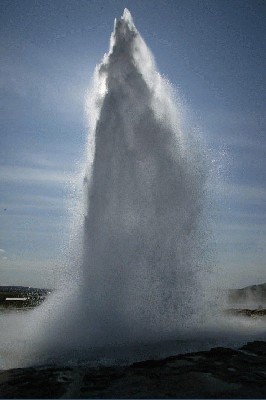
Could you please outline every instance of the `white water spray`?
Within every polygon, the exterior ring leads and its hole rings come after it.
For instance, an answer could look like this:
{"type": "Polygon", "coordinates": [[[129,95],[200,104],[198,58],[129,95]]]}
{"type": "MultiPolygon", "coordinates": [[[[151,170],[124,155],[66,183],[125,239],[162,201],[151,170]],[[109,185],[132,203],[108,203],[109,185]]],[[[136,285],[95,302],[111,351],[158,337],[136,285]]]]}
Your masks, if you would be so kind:
{"type": "MultiPolygon", "coordinates": [[[[121,19],[115,22],[109,52],[95,71],[93,87],[89,94],[87,104],[90,121],[90,128],[83,187],[84,201],[75,212],[74,236],[71,258],[71,277],[78,276],[78,282],[70,282],[65,289],[57,292],[42,305],[27,316],[19,316],[19,338],[10,342],[5,341],[5,349],[9,349],[9,359],[5,365],[12,366],[40,363],[58,359],[67,362],[85,357],[86,361],[108,355],[108,350],[97,350],[97,346],[128,345],[137,342],[148,343],[170,339],[201,338],[201,332],[218,337],[220,346],[225,332],[230,332],[230,338],[236,326],[238,331],[247,332],[247,322],[227,324],[222,322],[217,308],[213,311],[216,317],[211,323],[205,319],[211,314],[205,299],[211,298],[205,272],[205,233],[202,222],[206,205],[206,185],[205,161],[197,138],[182,132],[179,109],[170,86],[158,73],[152,55],[134,25],[129,11],[125,10],[121,19]]],[[[207,348],[208,342],[193,346],[189,344],[172,351],[177,352],[207,348]]],[[[141,347],[142,358],[147,353],[141,347]]],[[[118,357],[116,349],[111,357],[118,357]]]]}
{"type": "Polygon", "coordinates": [[[77,291],[69,293],[69,289],[52,297],[36,313],[35,317],[43,326],[44,314],[47,325],[44,329],[40,328],[39,333],[43,338],[45,353],[63,352],[67,349],[156,341],[175,337],[195,325],[199,312],[203,307],[203,292],[200,279],[204,260],[204,252],[200,224],[204,201],[205,181],[204,159],[195,137],[183,135],[180,126],[180,114],[170,86],[157,71],[152,55],[134,25],[130,12],[126,9],[120,20],[116,21],[111,39],[109,52],[95,71],[93,87],[88,96],[87,105],[90,124],[86,163],[83,182],[84,201],[79,208],[76,228],[80,233],[75,238],[81,257],[77,291]],[[66,333],[62,341],[62,331],[66,333]]]}
{"type": "Polygon", "coordinates": [[[199,243],[199,222],[201,214],[205,187],[205,175],[200,150],[195,148],[196,142],[182,136],[178,112],[169,86],[156,70],[152,55],[134,25],[129,11],[125,10],[121,20],[115,22],[109,51],[95,72],[96,90],[89,103],[89,114],[91,118],[89,165],[85,179],[85,201],[83,280],[83,296],[89,323],[88,334],[94,340],[106,343],[172,332],[189,321],[199,300],[196,272],[202,261],[199,243]]]}

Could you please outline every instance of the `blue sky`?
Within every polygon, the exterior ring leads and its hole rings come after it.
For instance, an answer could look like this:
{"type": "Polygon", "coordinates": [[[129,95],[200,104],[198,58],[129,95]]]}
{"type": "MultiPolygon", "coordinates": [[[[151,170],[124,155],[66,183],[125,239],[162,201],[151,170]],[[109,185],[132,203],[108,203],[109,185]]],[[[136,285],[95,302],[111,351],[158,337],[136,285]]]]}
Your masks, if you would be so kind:
{"type": "Polygon", "coordinates": [[[261,0],[240,1],[204,0],[88,1],[83,0],[9,1],[2,0],[0,32],[1,50],[1,73],[0,188],[0,284],[12,284],[52,286],[59,267],[63,244],[67,241],[69,220],[67,209],[68,182],[75,176],[77,165],[83,156],[87,132],[87,125],[84,113],[84,99],[94,68],[108,48],[114,18],[122,15],[125,6],[131,11],[137,28],[154,54],[159,71],[175,85],[189,113],[189,125],[196,128],[203,138],[210,155],[221,174],[220,183],[214,186],[216,209],[213,215],[214,262],[221,286],[233,287],[266,281],[266,186],[265,182],[266,160],[265,72],[266,68],[265,28],[266,4],[261,0]]]}

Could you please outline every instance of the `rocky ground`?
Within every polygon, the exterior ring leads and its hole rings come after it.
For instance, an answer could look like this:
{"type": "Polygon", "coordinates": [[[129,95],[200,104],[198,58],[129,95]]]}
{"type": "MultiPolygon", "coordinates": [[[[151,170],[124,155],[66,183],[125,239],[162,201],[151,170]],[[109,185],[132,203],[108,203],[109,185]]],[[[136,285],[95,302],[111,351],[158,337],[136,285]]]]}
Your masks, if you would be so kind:
{"type": "Polygon", "coordinates": [[[98,367],[94,368],[82,366],[69,367],[47,366],[8,370],[0,372],[0,398],[9,398],[191,398],[266,398],[266,342],[256,341],[247,344],[238,350],[218,347],[207,351],[174,356],[161,360],[151,360],[135,363],[129,366],[98,367]]]}
{"type": "Polygon", "coordinates": [[[256,309],[240,308],[238,309],[233,308],[225,310],[226,315],[230,315],[242,317],[249,317],[258,319],[259,318],[265,318],[266,316],[266,309],[256,309]]]}

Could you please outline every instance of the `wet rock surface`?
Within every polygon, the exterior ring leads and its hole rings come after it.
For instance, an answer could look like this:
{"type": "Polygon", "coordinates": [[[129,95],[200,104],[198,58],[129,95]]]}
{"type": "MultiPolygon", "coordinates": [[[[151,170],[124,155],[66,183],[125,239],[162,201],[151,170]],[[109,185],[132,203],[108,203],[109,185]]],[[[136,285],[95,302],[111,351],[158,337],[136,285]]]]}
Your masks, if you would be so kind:
{"type": "Polygon", "coordinates": [[[0,398],[151,398],[266,398],[266,342],[256,341],[247,344],[238,350],[220,347],[214,348],[209,351],[205,351],[173,356],[160,360],[151,360],[135,363],[129,366],[98,367],[94,368],[84,366],[67,367],[47,366],[6,370],[0,372],[0,398]]]}

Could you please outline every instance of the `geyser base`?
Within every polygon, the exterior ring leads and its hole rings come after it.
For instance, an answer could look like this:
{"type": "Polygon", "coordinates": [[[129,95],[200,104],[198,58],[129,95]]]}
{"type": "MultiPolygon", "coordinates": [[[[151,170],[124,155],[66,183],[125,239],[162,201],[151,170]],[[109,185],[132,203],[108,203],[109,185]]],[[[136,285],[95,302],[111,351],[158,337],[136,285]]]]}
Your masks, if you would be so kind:
{"type": "Polygon", "coordinates": [[[96,398],[221,398],[266,398],[266,386],[264,376],[266,372],[266,342],[252,342],[238,350],[219,347],[207,352],[191,353],[158,360],[150,360],[136,363],[127,367],[117,366],[95,368],[84,366],[61,367],[53,366],[44,366],[36,368],[13,370],[1,373],[0,392],[4,398],[96,398]]]}

